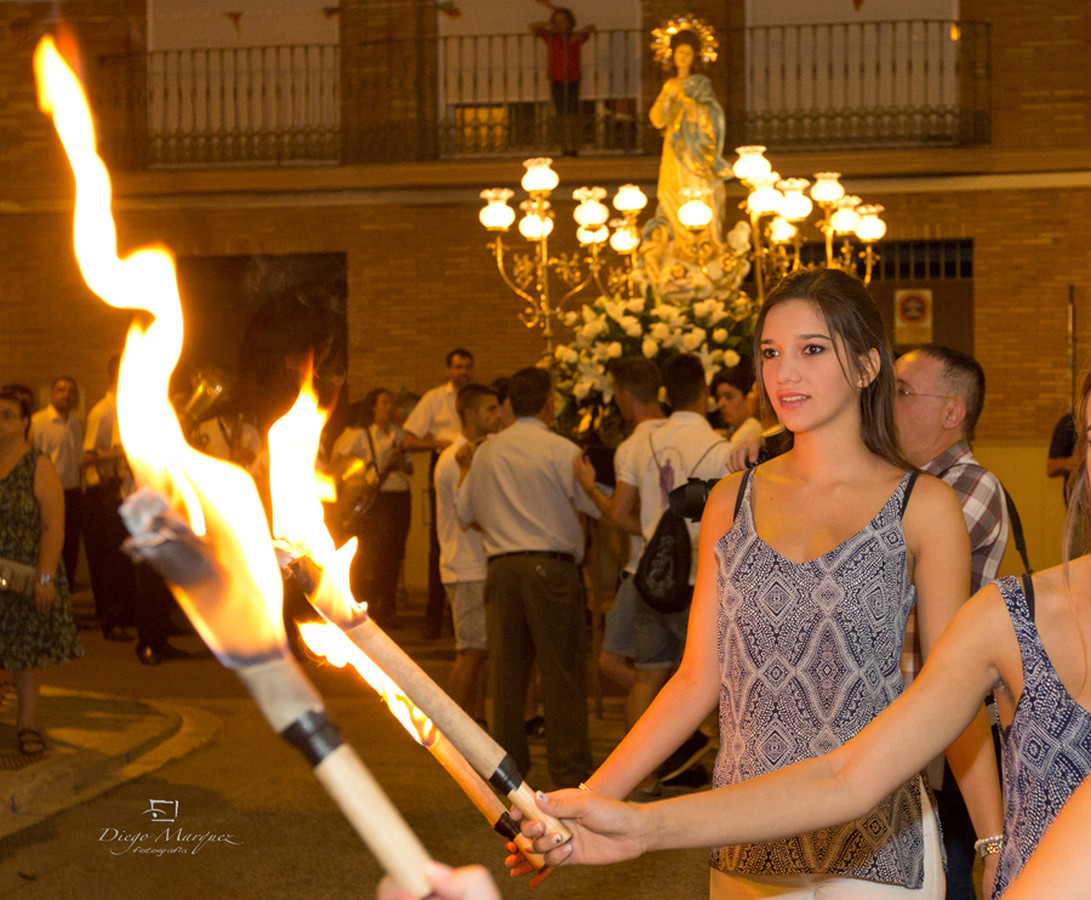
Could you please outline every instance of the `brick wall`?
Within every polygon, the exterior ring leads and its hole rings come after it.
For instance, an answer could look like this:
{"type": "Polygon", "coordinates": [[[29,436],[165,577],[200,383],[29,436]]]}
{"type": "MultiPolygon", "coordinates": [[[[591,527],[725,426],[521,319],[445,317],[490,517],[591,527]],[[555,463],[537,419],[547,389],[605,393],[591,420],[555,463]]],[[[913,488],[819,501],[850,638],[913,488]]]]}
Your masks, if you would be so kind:
{"type": "MultiPolygon", "coordinates": [[[[420,391],[442,380],[444,352],[457,344],[477,351],[481,376],[494,377],[533,361],[542,347],[539,337],[517,321],[520,304],[495,274],[477,216],[479,186],[517,183],[518,163],[505,159],[483,174],[478,188],[432,186],[402,191],[298,189],[302,174],[284,173],[275,197],[239,178],[239,191],[204,199],[200,172],[168,194],[150,176],[131,189],[118,214],[122,246],[161,241],[180,255],[207,255],[340,251],[347,253],[349,269],[350,374],[355,398],[376,383],[420,391]]],[[[1086,240],[1089,188],[1043,186],[917,193],[870,192],[868,197],[886,205],[891,239],[972,236],[975,249],[975,348],[988,373],[990,399],[979,430],[982,440],[1030,439],[1047,435],[1066,400],[1065,328],[1068,285],[1076,286],[1081,366],[1091,361],[1091,309],[1087,304],[1091,259],[1086,240]]],[[[61,369],[77,375],[91,401],[103,390],[105,359],[123,338],[128,317],[91,297],[73,263],[70,234],[71,180],[48,121],[37,112],[30,72],[32,46],[55,8],[52,3],[0,4],[0,242],[0,284],[6,327],[0,338],[0,376],[43,386],[61,369]]],[[[1082,150],[1086,143],[1088,15],[1059,0],[1028,7],[1013,0],[968,0],[962,15],[993,21],[994,155],[974,156],[978,174],[998,170],[1002,154],[1023,150],[1082,150]]],[[[139,42],[139,3],[99,1],[61,5],[82,32],[116,50],[139,42]]],[[[602,161],[597,181],[628,181],[633,161],[602,161]]],[[[678,10],[662,1],[645,0],[642,9],[649,28],[678,10]]],[[[708,19],[738,26],[738,7],[709,4],[708,19]]],[[[569,204],[560,203],[557,232],[570,238],[569,204]]],[[[1026,152],[1018,166],[1033,173],[1035,156],[1026,152]]],[[[84,52],[93,79],[95,53],[84,52]]],[[[803,175],[817,167],[784,171],[803,175]]]]}
{"type": "Polygon", "coordinates": [[[1086,145],[1091,136],[1091,57],[1088,52],[1091,41],[1091,14],[1086,5],[1058,0],[1034,4],[1010,0],[963,0],[960,11],[963,18],[990,21],[992,36],[992,66],[993,147],[1074,147],[1086,145]]]}

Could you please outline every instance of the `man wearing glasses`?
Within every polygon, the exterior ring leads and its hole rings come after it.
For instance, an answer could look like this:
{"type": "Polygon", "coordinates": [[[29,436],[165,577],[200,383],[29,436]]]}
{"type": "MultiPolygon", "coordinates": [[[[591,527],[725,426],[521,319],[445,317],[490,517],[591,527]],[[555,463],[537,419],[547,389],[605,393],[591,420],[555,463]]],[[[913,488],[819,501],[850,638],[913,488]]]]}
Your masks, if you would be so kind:
{"type": "MultiPolygon", "coordinates": [[[[905,354],[896,361],[895,425],[900,446],[908,461],[948,483],[959,496],[971,541],[971,592],[975,592],[996,577],[1007,544],[1009,525],[1004,491],[998,478],[974,459],[969,443],[984,404],[985,378],[980,364],[969,355],[948,347],[928,343],[905,354]]],[[[946,900],[971,900],[975,896],[971,875],[975,832],[950,771],[944,766],[940,775],[941,758],[928,768],[929,780],[936,792],[948,859],[946,900]]],[[[915,618],[911,613],[901,665],[907,686],[921,666],[915,618]]]]}

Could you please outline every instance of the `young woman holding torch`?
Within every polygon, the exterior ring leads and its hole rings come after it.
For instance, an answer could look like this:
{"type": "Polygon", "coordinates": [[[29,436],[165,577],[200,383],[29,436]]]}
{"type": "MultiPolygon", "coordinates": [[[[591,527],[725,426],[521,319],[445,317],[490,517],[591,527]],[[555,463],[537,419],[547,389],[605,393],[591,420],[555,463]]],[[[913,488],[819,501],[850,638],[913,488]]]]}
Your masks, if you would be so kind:
{"type": "MultiPolygon", "coordinates": [[[[540,823],[528,822],[523,827],[550,864],[603,863],[629,858],[650,850],[765,840],[850,819],[921,768],[975,718],[983,697],[992,690],[997,697],[1004,729],[1005,822],[1003,830],[979,843],[999,863],[990,896],[1010,900],[1048,897],[1091,898],[1091,883],[1083,849],[1091,822],[1091,646],[1091,548],[1084,537],[1083,556],[1029,577],[1005,578],[981,590],[958,614],[932,651],[920,675],[907,692],[854,738],[829,754],[709,792],[643,806],[625,805],[592,792],[567,791],[538,799],[542,809],[563,819],[574,835],[563,847],[540,823]]],[[[1091,498],[1087,458],[1091,374],[1085,379],[1077,407],[1080,468],[1069,511],[1065,547],[1074,534],[1091,535],[1091,498]]]]}
{"type": "MultiPolygon", "coordinates": [[[[756,323],[755,351],[764,398],[794,437],[793,449],[750,472],[726,478],[712,491],[702,520],[698,573],[683,662],[648,711],[588,782],[591,791],[620,799],[661,763],[718,705],[721,735],[713,785],[737,784],[845,745],[903,691],[899,663],[908,612],[916,605],[924,650],[929,653],[969,594],[969,544],[956,494],[935,478],[917,473],[898,451],[893,432],[894,367],[877,307],[858,278],[838,270],[815,268],[791,274],[766,299],[756,323]]],[[[924,763],[899,770],[901,777],[838,817],[800,816],[784,827],[786,794],[761,804],[772,829],[735,827],[742,821],[754,826],[758,815],[712,819],[712,898],[811,897],[820,883],[823,897],[942,898],[944,883],[935,815],[918,774],[924,763]]],[[[943,741],[980,837],[999,833],[1002,819],[998,780],[983,707],[965,736],[966,720],[943,741]]],[[[570,858],[581,860],[579,843],[570,858]]]]}

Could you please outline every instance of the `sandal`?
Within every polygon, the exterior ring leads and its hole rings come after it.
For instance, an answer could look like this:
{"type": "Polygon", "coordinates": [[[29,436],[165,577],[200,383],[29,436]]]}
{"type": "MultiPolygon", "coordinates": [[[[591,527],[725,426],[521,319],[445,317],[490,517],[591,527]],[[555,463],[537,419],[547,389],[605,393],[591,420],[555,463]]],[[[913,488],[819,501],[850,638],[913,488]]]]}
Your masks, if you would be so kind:
{"type": "Polygon", "coordinates": [[[17,735],[19,746],[19,750],[24,754],[30,756],[39,754],[43,752],[45,748],[44,740],[40,732],[31,728],[25,728],[18,730],[17,735]]]}

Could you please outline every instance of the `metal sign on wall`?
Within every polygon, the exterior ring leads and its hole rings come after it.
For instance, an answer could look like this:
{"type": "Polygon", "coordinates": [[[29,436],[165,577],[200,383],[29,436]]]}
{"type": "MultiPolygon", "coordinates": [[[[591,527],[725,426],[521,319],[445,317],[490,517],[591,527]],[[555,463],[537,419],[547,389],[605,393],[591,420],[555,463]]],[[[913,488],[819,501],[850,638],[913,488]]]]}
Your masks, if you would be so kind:
{"type": "Polygon", "coordinates": [[[933,342],[933,292],[931,288],[912,288],[894,290],[894,341],[896,345],[909,345],[933,342]]]}

